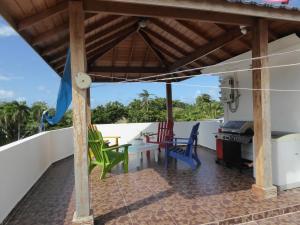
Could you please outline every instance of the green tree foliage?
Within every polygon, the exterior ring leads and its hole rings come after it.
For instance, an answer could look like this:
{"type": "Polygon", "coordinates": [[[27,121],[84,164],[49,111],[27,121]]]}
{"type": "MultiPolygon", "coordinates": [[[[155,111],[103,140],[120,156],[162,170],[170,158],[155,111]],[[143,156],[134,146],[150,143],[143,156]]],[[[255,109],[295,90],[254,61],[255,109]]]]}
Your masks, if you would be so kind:
{"type": "MultiPolygon", "coordinates": [[[[166,98],[155,97],[146,90],[142,90],[144,91],[138,95],[138,98],[134,99],[126,106],[117,101],[107,103],[107,104],[98,106],[92,110],[92,123],[99,124],[125,122],[151,122],[166,121],[166,98]]],[[[18,102],[17,101],[0,103],[0,145],[2,145],[34,134],[38,132],[42,113],[46,110],[48,110],[50,116],[55,114],[55,109],[49,108],[45,102],[34,102],[31,107],[27,106],[25,102],[18,102]]],[[[173,115],[175,121],[193,121],[205,119],[212,119],[217,118],[223,115],[223,108],[221,103],[211,98],[211,96],[207,94],[199,95],[193,104],[189,104],[178,100],[173,100],[173,115]]],[[[50,130],[72,126],[72,110],[68,110],[59,124],[52,126],[46,123],[46,130],[50,130]]]]}
{"type": "Polygon", "coordinates": [[[127,110],[125,106],[119,102],[117,101],[113,102],[110,102],[108,103],[104,106],[101,105],[92,110],[92,123],[97,124],[115,123],[122,119],[127,117],[127,110]]]}

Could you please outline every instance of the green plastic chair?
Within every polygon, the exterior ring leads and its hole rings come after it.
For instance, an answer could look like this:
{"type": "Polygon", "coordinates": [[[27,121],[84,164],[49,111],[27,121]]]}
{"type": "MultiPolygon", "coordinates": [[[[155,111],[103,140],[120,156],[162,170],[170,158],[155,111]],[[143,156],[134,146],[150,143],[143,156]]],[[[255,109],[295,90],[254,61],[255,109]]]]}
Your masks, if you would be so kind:
{"type": "Polygon", "coordinates": [[[124,168],[124,172],[127,173],[128,171],[128,147],[131,145],[129,144],[109,147],[103,138],[102,134],[98,131],[96,127],[90,124],[88,131],[89,156],[89,175],[96,166],[101,166],[102,170],[100,177],[100,179],[104,179],[107,172],[110,172],[112,168],[121,162],[124,162],[123,166],[124,168]]]}

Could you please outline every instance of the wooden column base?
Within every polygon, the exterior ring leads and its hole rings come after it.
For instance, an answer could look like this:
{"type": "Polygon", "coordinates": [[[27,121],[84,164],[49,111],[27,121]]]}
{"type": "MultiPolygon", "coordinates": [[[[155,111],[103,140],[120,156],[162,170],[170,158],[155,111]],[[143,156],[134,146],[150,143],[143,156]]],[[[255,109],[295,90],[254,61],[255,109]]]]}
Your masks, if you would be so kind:
{"type": "Polygon", "coordinates": [[[258,186],[255,184],[253,184],[252,187],[252,191],[257,197],[261,199],[265,199],[275,197],[277,196],[277,188],[274,186],[273,186],[266,188],[258,186]]]}
{"type": "Polygon", "coordinates": [[[92,214],[90,216],[84,217],[78,217],[75,211],[74,213],[72,223],[74,225],[94,225],[94,218],[92,214]]]}

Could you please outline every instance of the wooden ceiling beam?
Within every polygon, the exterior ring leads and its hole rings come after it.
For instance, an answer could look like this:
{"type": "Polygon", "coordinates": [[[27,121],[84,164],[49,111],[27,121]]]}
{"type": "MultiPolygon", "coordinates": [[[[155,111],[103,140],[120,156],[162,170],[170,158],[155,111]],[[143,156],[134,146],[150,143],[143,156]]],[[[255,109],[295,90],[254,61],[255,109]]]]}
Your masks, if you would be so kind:
{"type": "Polygon", "coordinates": [[[104,38],[99,40],[91,45],[88,46],[86,50],[87,56],[87,57],[91,57],[93,55],[97,54],[103,47],[103,45],[105,45],[115,40],[116,39],[122,39],[122,37],[124,37],[130,34],[132,33],[130,32],[136,31],[138,25],[134,24],[130,26],[125,26],[120,30],[117,31],[119,32],[114,32],[108,36],[107,36],[104,38]]]}
{"type": "MultiPolygon", "coordinates": [[[[114,32],[110,34],[110,35],[103,38],[92,44],[87,47],[86,48],[86,54],[87,58],[89,58],[98,53],[100,52],[103,47],[103,46],[107,44],[118,37],[122,36],[125,32],[126,33],[132,29],[132,25],[131,27],[124,27],[120,30],[118,32],[114,32]]],[[[55,69],[58,70],[63,68],[65,64],[66,58],[66,54],[62,56],[59,61],[53,64],[52,64],[55,69]]]]}
{"type": "MultiPolygon", "coordinates": [[[[31,43],[33,46],[37,45],[42,42],[47,41],[58,34],[65,33],[63,34],[67,34],[69,30],[69,22],[68,22],[56,27],[55,27],[44,32],[36,36],[31,39],[31,43]]],[[[93,14],[87,14],[85,19],[85,23],[86,22],[91,18],[97,15],[93,14]]]]}
{"type": "Polygon", "coordinates": [[[114,46],[118,45],[120,42],[124,40],[132,34],[137,30],[137,26],[132,26],[127,29],[127,31],[120,33],[118,37],[116,34],[115,39],[114,39],[110,42],[104,46],[101,47],[100,51],[96,53],[90,57],[87,57],[87,62],[88,60],[89,65],[94,63],[97,59],[101,58],[104,54],[111,50],[114,46]]]}
{"type": "Polygon", "coordinates": [[[124,20],[123,20],[100,31],[92,35],[87,38],[86,39],[86,44],[87,48],[89,46],[98,40],[101,39],[109,34],[112,34],[118,32],[118,31],[121,27],[122,29],[125,27],[130,26],[137,22],[137,18],[128,18],[124,20]]]}
{"type": "MultiPolygon", "coordinates": [[[[159,34],[155,32],[150,29],[146,28],[143,28],[143,32],[144,31],[148,34],[152,36],[164,44],[168,46],[179,53],[184,56],[188,55],[188,52],[184,49],[179,46],[178,46],[171,41],[159,34]]],[[[200,65],[201,67],[202,65],[202,61],[200,65]]]]}
{"type": "MultiPolygon", "coordinates": [[[[41,55],[44,56],[50,55],[59,50],[66,50],[69,45],[69,36],[67,33],[67,35],[58,41],[54,43],[53,43],[40,52],[41,55]]],[[[94,23],[88,25],[85,30],[85,35],[87,35],[94,31],[94,29],[102,26],[105,24],[109,23],[114,21],[114,20],[119,18],[119,16],[111,15],[106,17],[105,17],[94,23]]]]}
{"type": "Polygon", "coordinates": [[[46,41],[52,38],[52,37],[62,33],[66,34],[68,32],[69,24],[70,23],[66,23],[59,26],[49,30],[32,38],[31,43],[34,47],[42,42],[46,41]]]}
{"type": "MultiPolygon", "coordinates": [[[[188,21],[177,20],[177,22],[183,26],[197,35],[205,40],[205,41],[210,42],[212,39],[206,33],[202,31],[200,27],[196,25],[191,23],[188,21]]],[[[233,52],[228,48],[224,47],[220,49],[224,53],[230,56],[230,57],[234,56],[233,52]]]]}
{"type": "MultiPolygon", "coordinates": [[[[188,7],[185,5],[188,1],[178,1],[174,0],[164,1],[159,0],[153,1],[144,0],[138,1],[130,1],[104,0],[100,1],[94,0],[84,0],[84,8],[86,12],[95,12],[93,13],[101,12],[115,14],[132,16],[153,17],[166,17],[179,19],[192,20],[200,20],[206,22],[220,23],[229,24],[233,24],[237,25],[241,24],[250,26],[255,22],[251,17],[242,15],[233,15],[225,13],[221,13],[217,11],[204,10],[198,7],[202,1],[189,1],[189,4],[193,3],[196,7],[188,7]]],[[[207,0],[202,2],[208,2],[207,0]]]]}
{"type": "Polygon", "coordinates": [[[228,1],[220,0],[198,1],[194,0],[190,1],[166,0],[165,1],[157,0],[110,0],[84,0],[84,10],[91,12],[106,12],[127,15],[135,15],[151,17],[171,17],[175,18],[204,20],[204,21],[216,23],[216,22],[240,25],[253,25],[253,18],[257,17],[274,20],[282,20],[300,22],[300,13],[296,10],[287,10],[283,8],[266,7],[262,7],[252,4],[233,3],[228,1]]]}
{"type": "MultiPolygon", "coordinates": [[[[243,39],[239,39],[239,43],[240,42],[248,48],[250,49],[252,48],[252,44],[248,41],[243,39]]],[[[217,27],[226,32],[229,30],[226,25],[222,24],[216,24],[217,27]]]]}
{"type": "Polygon", "coordinates": [[[110,66],[112,67],[107,67],[99,66],[101,67],[93,66],[88,68],[88,73],[94,74],[109,73],[164,73],[168,71],[166,68],[160,67],[118,67],[110,66]]]}
{"type": "Polygon", "coordinates": [[[25,18],[20,21],[19,22],[17,26],[19,32],[20,31],[25,30],[25,29],[30,27],[44,20],[54,16],[67,10],[68,8],[68,1],[65,1],[58,3],[52,7],[48,8],[43,11],[31,16],[25,18]]]}
{"type": "Polygon", "coordinates": [[[210,42],[200,47],[196,50],[180,60],[174,63],[170,68],[171,71],[175,70],[196,60],[207,55],[216,50],[237,39],[242,37],[243,35],[240,30],[239,27],[238,29],[234,29],[229,31],[226,33],[221,35],[210,42]]]}
{"type": "MultiPolygon", "coordinates": [[[[87,53],[95,49],[100,47],[101,45],[105,44],[114,38],[114,35],[119,35],[117,34],[123,31],[127,31],[123,29],[128,26],[132,25],[137,22],[137,18],[129,18],[125,20],[108,27],[105,29],[93,35],[86,38],[86,49],[87,53]],[[121,28],[124,30],[117,30],[121,28]],[[105,36],[110,35],[107,37],[105,36]]],[[[61,59],[66,59],[66,49],[63,50],[54,55],[50,58],[47,58],[51,65],[52,64],[58,62],[56,61],[61,61],[61,59]]]]}
{"type": "MultiPolygon", "coordinates": [[[[174,37],[190,47],[194,49],[199,47],[194,41],[183,34],[177,31],[177,30],[161,21],[161,20],[154,18],[153,18],[149,20],[151,22],[164,31],[165,31],[174,37]]],[[[215,63],[219,62],[220,60],[217,56],[213,55],[206,56],[215,63]]]]}
{"type": "Polygon", "coordinates": [[[162,66],[167,68],[168,66],[168,64],[165,58],[153,42],[144,31],[140,30],[138,32],[139,34],[147,45],[148,45],[154,54],[158,59],[160,62],[162,66]]]}

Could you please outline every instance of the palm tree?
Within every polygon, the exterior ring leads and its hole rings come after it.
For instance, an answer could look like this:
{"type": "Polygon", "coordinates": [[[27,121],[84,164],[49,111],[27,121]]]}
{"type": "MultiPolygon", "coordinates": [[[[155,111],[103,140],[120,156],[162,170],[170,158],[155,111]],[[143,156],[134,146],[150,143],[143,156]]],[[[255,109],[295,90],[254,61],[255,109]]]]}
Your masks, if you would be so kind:
{"type": "Polygon", "coordinates": [[[35,121],[36,122],[40,122],[41,118],[43,112],[48,109],[48,107],[46,103],[44,102],[39,101],[34,103],[33,102],[31,109],[32,117],[35,121]]]}
{"type": "Polygon", "coordinates": [[[142,106],[145,107],[146,107],[146,109],[147,113],[149,108],[149,104],[150,96],[153,94],[151,94],[146,90],[144,89],[142,93],[139,94],[140,99],[141,97],[142,102],[142,106]]]}
{"type": "Polygon", "coordinates": [[[30,109],[26,104],[26,102],[20,102],[14,101],[13,103],[12,101],[13,107],[11,108],[15,111],[11,114],[12,116],[12,120],[17,123],[18,136],[17,134],[18,140],[19,140],[21,135],[21,125],[26,121],[30,114],[30,109]]]}

